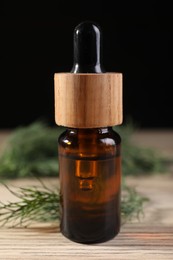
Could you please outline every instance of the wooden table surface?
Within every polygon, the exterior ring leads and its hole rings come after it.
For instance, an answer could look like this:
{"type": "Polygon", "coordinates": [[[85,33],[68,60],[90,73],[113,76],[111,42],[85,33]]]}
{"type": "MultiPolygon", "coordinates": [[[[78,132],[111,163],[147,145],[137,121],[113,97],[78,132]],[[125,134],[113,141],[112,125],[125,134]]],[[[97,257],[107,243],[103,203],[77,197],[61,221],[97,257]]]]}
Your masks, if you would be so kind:
{"type": "MultiPolygon", "coordinates": [[[[52,224],[36,224],[29,228],[0,228],[0,259],[4,260],[9,259],[21,259],[25,260],[36,259],[44,260],[49,259],[75,260],[94,259],[103,259],[107,260],[111,259],[126,260],[142,260],[173,259],[173,175],[171,167],[168,172],[162,175],[142,176],[134,178],[128,176],[127,180],[128,184],[135,187],[142,194],[148,197],[151,200],[145,204],[144,214],[139,221],[135,220],[122,226],[120,234],[115,238],[105,243],[90,245],[84,245],[72,242],[60,234],[58,227],[52,224]]],[[[135,134],[134,139],[139,144],[154,147],[163,151],[164,153],[173,158],[173,131],[145,131],[135,134]]],[[[14,201],[17,199],[1,185],[0,188],[0,201],[14,201]]],[[[35,184],[35,180],[21,180],[8,181],[6,184],[20,187],[35,184]]],[[[45,180],[48,185],[54,183],[55,179],[47,179],[45,180]]],[[[0,135],[0,141],[4,141],[5,135],[0,135]]]]}

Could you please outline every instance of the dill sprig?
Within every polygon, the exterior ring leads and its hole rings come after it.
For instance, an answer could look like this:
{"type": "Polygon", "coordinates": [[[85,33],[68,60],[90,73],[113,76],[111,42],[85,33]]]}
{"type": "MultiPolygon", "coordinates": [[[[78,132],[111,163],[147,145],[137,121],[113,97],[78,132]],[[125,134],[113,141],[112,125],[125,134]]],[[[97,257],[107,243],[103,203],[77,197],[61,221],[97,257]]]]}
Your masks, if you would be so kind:
{"type": "MultiPolygon", "coordinates": [[[[35,186],[20,188],[19,187],[17,191],[13,191],[12,189],[5,185],[8,190],[16,197],[20,200],[16,202],[12,202],[4,203],[0,202],[0,222],[1,226],[7,225],[7,224],[13,227],[23,226],[27,227],[34,222],[50,222],[54,221],[58,222],[60,215],[60,202],[59,193],[58,189],[54,190],[49,188],[42,182],[40,186],[35,186]]],[[[137,193],[134,188],[131,188],[124,184],[123,183],[122,193],[121,212],[123,223],[132,218],[138,218],[141,212],[142,212],[143,204],[147,199],[137,193]]]]}
{"type": "Polygon", "coordinates": [[[122,139],[122,169],[123,175],[133,175],[131,176],[138,175],[156,173],[160,172],[164,172],[170,163],[168,159],[164,157],[154,149],[141,147],[136,145],[132,143],[131,138],[132,134],[134,133],[136,128],[134,124],[130,122],[130,123],[127,124],[119,127],[119,126],[114,127],[114,128],[120,135],[122,139]]]}
{"type": "Polygon", "coordinates": [[[141,215],[141,214],[145,213],[143,211],[143,206],[145,202],[149,201],[149,199],[148,198],[141,195],[136,191],[136,189],[125,184],[123,184],[122,187],[122,192],[121,205],[121,209],[122,223],[124,223],[133,219],[139,219],[141,215]]]}
{"type": "Polygon", "coordinates": [[[0,177],[5,178],[10,178],[36,176],[57,176],[58,171],[57,148],[57,142],[58,136],[62,131],[60,127],[54,128],[49,127],[42,122],[36,122],[26,127],[20,127],[14,130],[7,141],[7,145],[0,158],[0,177]]]}
{"type": "Polygon", "coordinates": [[[20,187],[17,192],[12,190],[8,186],[4,184],[7,189],[16,197],[20,200],[16,202],[10,202],[6,203],[0,202],[0,219],[1,227],[9,223],[14,227],[21,226],[27,226],[34,222],[44,222],[53,221],[59,219],[59,212],[60,214],[59,205],[59,195],[58,191],[51,190],[42,183],[42,186],[23,187],[25,188],[20,187]]]}

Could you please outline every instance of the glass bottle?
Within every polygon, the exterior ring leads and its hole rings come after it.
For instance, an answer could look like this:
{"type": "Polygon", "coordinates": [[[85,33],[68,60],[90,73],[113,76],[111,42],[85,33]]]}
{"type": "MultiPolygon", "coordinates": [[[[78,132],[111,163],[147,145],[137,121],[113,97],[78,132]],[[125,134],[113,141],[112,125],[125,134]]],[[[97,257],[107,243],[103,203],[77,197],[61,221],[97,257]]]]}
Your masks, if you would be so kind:
{"type": "Polygon", "coordinates": [[[68,128],[59,138],[58,144],[59,154],[60,180],[61,220],[60,229],[65,236],[74,241],[82,243],[89,243],[102,242],[111,239],[119,232],[120,226],[120,191],[121,169],[120,144],[121,142],[120,136],[110,127],[104,127],[106,128],[84,129],[78,129],[68,128]]]}

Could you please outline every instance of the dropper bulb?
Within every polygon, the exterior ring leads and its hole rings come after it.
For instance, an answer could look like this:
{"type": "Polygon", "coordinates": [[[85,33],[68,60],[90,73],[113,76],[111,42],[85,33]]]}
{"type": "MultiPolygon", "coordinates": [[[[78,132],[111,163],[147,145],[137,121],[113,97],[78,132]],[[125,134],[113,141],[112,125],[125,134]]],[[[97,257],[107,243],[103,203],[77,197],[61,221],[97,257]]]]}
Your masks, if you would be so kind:
{"type": "Polygon", "coordinates": [[[73,67],[71,72],[74,73],[103,73],[104,71],[103,67],[101,63],[102,62],[101,43],[101,31],[98,25],[92,22],[88,21],[80,23],[75,29],[74,32],[74,62],[73,67]]]}

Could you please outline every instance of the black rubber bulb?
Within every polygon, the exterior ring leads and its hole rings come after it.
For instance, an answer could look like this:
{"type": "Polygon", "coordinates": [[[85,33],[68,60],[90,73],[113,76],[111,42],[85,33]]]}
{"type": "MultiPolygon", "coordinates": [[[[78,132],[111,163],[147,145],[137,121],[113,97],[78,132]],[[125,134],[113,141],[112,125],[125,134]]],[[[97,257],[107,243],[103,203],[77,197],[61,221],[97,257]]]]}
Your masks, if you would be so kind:
{"type": "Polygon", "coordinates": [[[99,26],[92,22],[88,21],[80,23],[75,29],[74,32],[74,62],[73,67],[71,71],[73,73],[101,73],[105,72],[102,65],[102,53],[101,48],[102,50],[101,41],[101,31],[99,27],[99,26]]]}

